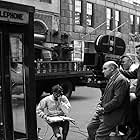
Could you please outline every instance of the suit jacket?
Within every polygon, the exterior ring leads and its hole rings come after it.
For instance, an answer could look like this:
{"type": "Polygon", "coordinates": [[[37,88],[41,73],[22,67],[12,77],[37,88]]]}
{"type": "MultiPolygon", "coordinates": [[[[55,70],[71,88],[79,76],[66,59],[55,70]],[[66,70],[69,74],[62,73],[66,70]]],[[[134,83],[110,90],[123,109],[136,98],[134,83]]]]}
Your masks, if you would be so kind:
{"type": "Polygon", "coordinates": [[[105,112],[103,116],[104,122],[107,125],[114,125],[121,124],[125,119],[128,114],[129,106],[129,90],[130,84],[128,79],[123,76],[120,72],[116,72],[112,79],[108,83],[105,89],[105,91],[103,95],[101,100],[101,104],[104,108],[105,112]]]}
{"type": "Polygon", "coordinates": [[[137,80],[136,91],[135,91],[137,98],[138,96],[139,101],[140,99],[140,65],[138,68],[133,71],[130,72],[128,71],[121,70],[121,73],[125,76],[130,79],[139,79],[137,80]]]}

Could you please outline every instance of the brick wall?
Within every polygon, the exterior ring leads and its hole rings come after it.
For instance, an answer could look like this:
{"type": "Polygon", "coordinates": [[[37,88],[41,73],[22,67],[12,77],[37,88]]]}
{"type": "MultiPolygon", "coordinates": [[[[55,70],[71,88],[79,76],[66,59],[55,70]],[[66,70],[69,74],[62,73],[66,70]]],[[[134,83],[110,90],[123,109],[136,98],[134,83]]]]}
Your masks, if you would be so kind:
{"type": "MultiPolygon", "coordinates": [[[[94,4],[94,28],[90,27],[86,27],[86,0],[82,0],[83,4],[82,9],[83,14],[82,16],[83,22],[82,26],[78,25],[75,25],[74,22],[75,0],[61,0],[61,14],[60,12],[61,18],[61,30],[63,30],[70,33],[72,35],[72,39],[75,40],[82,40],[81,36],[88,34],[98,26],[106,20],[106,7],[109,7],[113,9],[113,14],[115,11],[115,9],[121,11],[121,24],[125,23],[127,20],[129,24],[129,15],[131,14],[138,15],[140,16],[140,7],[132,5],[128,3],[124,2],[120,0],[97,0],[99,1],[93,0],[88,0],[89,2],[93,2],[94,4]]],[[[125,25],[121,27],[121,33],[117,33],[115,34],[120,36],[118,37],[122,37],[125,41],[126,45],[130,45],[129,42],[130,38],[129,35],[130,29],[130,25],[128,24],[125,24],[125,25]]],[[[86,41],[95,41],[96,37],[101,34],[107,34],[111,32],[106,30],[106,25],[104,25],[90,35],[86,37],[86,41]]],[[[135,47],[131,45],[130,47],[135,47]]],[[[114,30],[114,27],[113,28],[114,30]]],[[[136,28],[137,30],[137,27],[136,28]]]]}

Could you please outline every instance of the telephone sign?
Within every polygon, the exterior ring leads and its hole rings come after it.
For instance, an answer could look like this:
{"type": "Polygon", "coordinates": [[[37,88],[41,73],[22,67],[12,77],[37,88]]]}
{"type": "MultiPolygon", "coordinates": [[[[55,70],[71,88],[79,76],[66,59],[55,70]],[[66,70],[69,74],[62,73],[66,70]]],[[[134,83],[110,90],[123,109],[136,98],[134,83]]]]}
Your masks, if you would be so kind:
{"type": "Polygon", "coordinates": [[[2,21],[6,21],[20,23],[28,24],[29,20],[29,14],[25,12],[21,11],[13,10],[8,9],[0,8],[0,20],[2,21]]]}

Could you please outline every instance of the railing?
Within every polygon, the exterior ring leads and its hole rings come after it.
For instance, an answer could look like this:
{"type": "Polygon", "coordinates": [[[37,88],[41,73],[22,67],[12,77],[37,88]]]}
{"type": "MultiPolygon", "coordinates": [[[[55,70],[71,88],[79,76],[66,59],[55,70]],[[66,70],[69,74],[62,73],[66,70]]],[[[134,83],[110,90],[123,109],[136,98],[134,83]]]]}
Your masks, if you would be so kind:
{"type": "Polygon", "coordinates": [[[62,72],[73,72],[80,71],[84,71],[84,68],[81,62],[73,61],[45,61],[37,60],[39,61],[35,61],[35,67],[36,73],[47,73],[62,72]]]}

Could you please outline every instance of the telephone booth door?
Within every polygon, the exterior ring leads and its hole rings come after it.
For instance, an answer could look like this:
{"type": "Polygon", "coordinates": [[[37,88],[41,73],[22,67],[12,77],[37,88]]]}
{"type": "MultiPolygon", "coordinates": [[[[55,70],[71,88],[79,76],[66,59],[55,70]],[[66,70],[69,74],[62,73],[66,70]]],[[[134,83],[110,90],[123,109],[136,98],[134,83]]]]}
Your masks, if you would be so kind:
{"type": "Polygon", "coordinates": [[[33,61],[34,63],[33,38],[33,18],[34,8],[32,7],[25,6],[9,3],[4,2],[0,2],[0,60],[0,81],[1,85],[0,98],[0,139],[5,140],[23,140],[30,139],[28,140],[37,139],[37,135],[36,133],[37,129],[36,124],[36,115],[35,110],[36,110],[35,87],[34,68],[33,61]]]}

